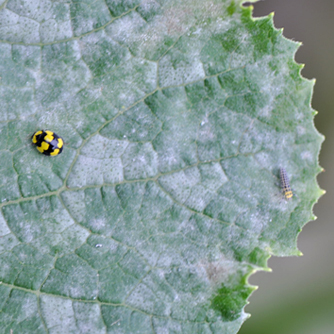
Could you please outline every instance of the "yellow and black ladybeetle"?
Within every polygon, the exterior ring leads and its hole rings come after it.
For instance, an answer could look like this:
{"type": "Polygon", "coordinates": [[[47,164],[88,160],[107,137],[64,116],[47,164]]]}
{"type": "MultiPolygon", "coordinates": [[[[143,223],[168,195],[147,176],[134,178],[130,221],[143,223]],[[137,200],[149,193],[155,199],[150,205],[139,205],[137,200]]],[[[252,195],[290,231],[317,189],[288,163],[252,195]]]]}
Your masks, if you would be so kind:
{"type": "Polygon", "coordinates": [[[61,153],[62,152],[64,143],[62,138],[60,137],[55,133],[49,130],[39,130],[33,134],[31,138],[32,140],[33,145],[35,145],[38,151],[43,154],[49,156],[55,156],[61,153]]]}

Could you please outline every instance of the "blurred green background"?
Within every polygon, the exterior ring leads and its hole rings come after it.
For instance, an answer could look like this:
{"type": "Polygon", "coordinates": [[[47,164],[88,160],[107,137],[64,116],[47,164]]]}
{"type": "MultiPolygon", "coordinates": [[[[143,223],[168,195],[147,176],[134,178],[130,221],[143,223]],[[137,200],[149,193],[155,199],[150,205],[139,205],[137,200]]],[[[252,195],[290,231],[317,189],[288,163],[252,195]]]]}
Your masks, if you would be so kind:
{"type": "Polygon", "coordinates": [[[326,171],[317,177],[321,187],[327,191],[326,195],[321,198],[314,211],[318,219],[308,224],[303,230],[298,239],[298,247],[304,253],[303,257],[280,258],[274,257],[269,260],[269,267],[273,268],[271,273],[263,272],[253,275],[250,279],[250,283],[259,286],[258,290],[254,292],[250,299],[250,304],[246,308],[246,312],[252,314],[251,318],[246,321],[239,334],[334,334],[334,202],[334,171],[332,167],[334,163],[334,52],[334,0],[265,0],[254,4],[254,17],[263,16],[275,11],[274,20],[276,28],[284,28],[284,36],[303,43],[296,55],[296,62],[306,64],[301,74],[308,79],[316,78],[312,107],[319,112],[315,119],[315,124],[319,132],[326,136],[320,155],[320,164],[326,171]]]}

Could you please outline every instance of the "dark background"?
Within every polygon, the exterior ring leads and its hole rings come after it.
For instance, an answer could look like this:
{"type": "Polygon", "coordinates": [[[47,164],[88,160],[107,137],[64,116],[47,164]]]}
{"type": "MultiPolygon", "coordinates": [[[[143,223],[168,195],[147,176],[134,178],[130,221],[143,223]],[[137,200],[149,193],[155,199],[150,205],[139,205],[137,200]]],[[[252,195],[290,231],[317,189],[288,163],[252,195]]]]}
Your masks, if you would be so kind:
{"type": "Polygon", "coordinates": [[[321,198],[314,211],[318,219],[306,225],[298,238],[298,247],[303,253],[304,257],[278,258],[274,257],[269,260],[269,265],[272,269],[272,273],[262,272],[253,275],[250,279],[250,283],[260,287],[250,298],[250,304],[246,308],[246,312],[252,314],[251,318],[247,320],[238,334],[334,334],[334,328],[334,214],[334,205],[333,201],[334,189],[334,150],[333,141],[334,115],[333,111],[334,99],[334,0],[265,0],[254,4],[254,16],[263,16],[275,11],[274,21],[276,28],[284,28],[283,36],[303,43],[295,56],[296,62],[306,64],[301,74],[308,79],[316,78],[312,106],[319,112],[315,119],[315,124],[319,132],[326,136],[320,155],[320,164],[326,171],[318,176],[318,181],[321,187],[327,191],[326,195],[321,198]]]}

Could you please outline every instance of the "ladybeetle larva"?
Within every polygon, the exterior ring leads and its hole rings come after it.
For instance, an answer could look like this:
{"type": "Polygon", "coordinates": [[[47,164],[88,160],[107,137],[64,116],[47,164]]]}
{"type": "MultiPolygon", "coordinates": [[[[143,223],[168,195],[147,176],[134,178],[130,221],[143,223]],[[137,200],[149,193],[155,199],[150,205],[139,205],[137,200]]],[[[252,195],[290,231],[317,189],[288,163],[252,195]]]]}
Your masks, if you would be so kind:
{"type": "Polygon", "coordinates": [[[280,178],[282,190],[284,195],[287,200],[291,199],[293,197],[293,193],[290,185],[289,178],[288,178],[286,170],[284,168],[280,168],[280,178]]]}
{"type": "Polygon", "coordinates": [[[48,156],[55,156],[61,153],[62,152],[64,143],[63,144],[63,139],[53,132],[48,130],[39,130],[32,135],[31,140],[32,138],[32,143],[36,146],[37,150],[41,153],[48,156]]]}

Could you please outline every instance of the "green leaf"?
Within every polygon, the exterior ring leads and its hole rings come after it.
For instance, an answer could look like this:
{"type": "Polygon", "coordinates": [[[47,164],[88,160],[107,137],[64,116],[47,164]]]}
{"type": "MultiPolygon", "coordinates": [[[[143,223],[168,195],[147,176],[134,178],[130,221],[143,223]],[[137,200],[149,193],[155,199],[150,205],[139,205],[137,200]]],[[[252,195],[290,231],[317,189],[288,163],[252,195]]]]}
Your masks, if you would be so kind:
{"type": "Polygon", "coordinates": [[[253,288],[247,284],[248,276],[258,270],[267,270],[267,259],[272,255],[297,255],[296,239],[300,230],[313,216],[312,207],[322,193],[315,181],[320,169],[317,158],[323,137],[313,127],[314,112],[310,105],[313,83],[300,76],[301,65],[295,63],[294,54],[299,44],[286,39],[273,27],[272,16],[254,20],[251,16],[251,7],[243,8],[240,0],[127,0],[37,1],[1,0],[0,5],[0,154],[1,164],[0,209],[0,327],[3,333],[142,333],[236,333],[247,316],[243,309],[253,288]],[[65,139],[64,153],[55,157],[42,156],[30,143],[30,136],[39,129],[50,129],[65,139]],[[290,200],[285,200],[279,185],[279,168],[286,168],[295,196],[290,200]]]}

